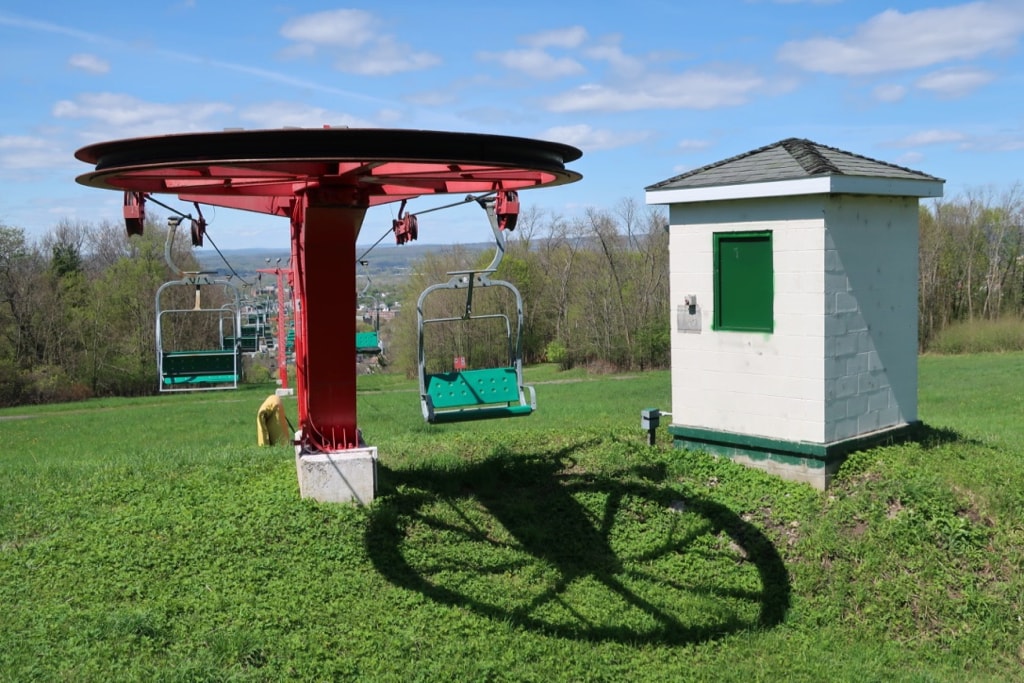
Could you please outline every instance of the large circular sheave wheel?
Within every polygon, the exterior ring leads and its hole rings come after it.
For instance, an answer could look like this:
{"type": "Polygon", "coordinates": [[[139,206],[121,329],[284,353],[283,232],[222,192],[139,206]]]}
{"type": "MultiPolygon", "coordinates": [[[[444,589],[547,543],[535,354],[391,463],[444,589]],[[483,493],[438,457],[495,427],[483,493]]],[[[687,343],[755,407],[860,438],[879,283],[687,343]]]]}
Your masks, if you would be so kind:
{"type": "Polygon", "coordinates": [[[294,197],[310,186],[355,188],[367,206],[419,195],[485,192],[497,189],[513,190],[564,184],[578,180],[581,175],[565,167],[583,154],[575,147],[553,142],[505,136],[423,130],[326,128],[237,131],[185,134],[117,140],[90,145],[76,151],[76,158],[96,166],[94,171],[77,177],[79,184],[105,189],[198,196],[294,197]]]}

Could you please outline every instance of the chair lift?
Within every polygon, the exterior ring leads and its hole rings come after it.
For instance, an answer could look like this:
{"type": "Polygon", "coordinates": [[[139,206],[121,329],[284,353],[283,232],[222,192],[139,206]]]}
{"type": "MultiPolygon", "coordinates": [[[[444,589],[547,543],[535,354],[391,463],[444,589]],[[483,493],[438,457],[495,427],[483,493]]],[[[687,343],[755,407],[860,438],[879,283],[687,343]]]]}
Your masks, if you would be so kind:
{"type": "Polygon", "coordinates": [[[476,200],[487,213],[496,243],[496,251],[491,263],[485,269],[448,272],[449,282],[432,285],[422,292],[417,303],[419,389],[423,416],[428,423],[447,423],[483,419],[528,416],[537,408],[534,388],[523,383],[521,350],[522,346],[523,310],[521,293],[509,282],[489,279],[500,264],[505,251],[505,230],[514,230],[519,208],[517,192],[500,190],[495,195],[476,200]],[[424,331],[426,324],[455,323],[486,318],[503,320],[508,344],[508,364],[501,367],[475,369],[455,368],[449,372],[427,373],[424,343],[424,331]],[[508,289],[515,298],[517,321],[514,338],[508,316],[498,313],[479,315],[472,313],[473,289],[498,287],[508,289]],[[424,318],[424,302],[436,291],[466,289],[465,312],[459,317],[424,318]]]}
{"type": "MultiPolygon", "coordinates": [[[[254,311],[251,302],[247,304],[243,299],[240,310],[244,309],[246,312],[241,317],[240,336],[236,337],[222,335],[224,346],[232,346],[237,343],[243,353],[255,353],[259,351],[261,344],[265,337],[265,317],[258,310],[254,311]]],[[[224,307],[229,308],[230,304],[224,307]]]]}
{"type": "MultiPolygon", "coordinates": [[[[165,244],[165,259],[171,268],[181,279],[165,282],[156,292],[156,340],[159,386],[160,392],[236,389],[242,372],[240,338],[241,328],[241,290],[229,279],[213,277],[216,273],[200,271],[184,271],[173,262],[171,251],[175,230],[182,219],[174,217],[168,219],[169,230],[165,244]],[[165,316],[201,314],[218,319],[220,348],[209,349],[169,350],[165,337],[165,316]],[[168,289],[185,286],[194,289],[194,305],[190,308],[167,308],[163,306],[164,294],[168,289]],[[201,295],[201,286],[223,286],[232,299],[226,306],[213,308],[204,307],[201,295]],[[229,318],[233,325],[233,334],[225,335],[223,321],[229,318]]],[[[202,241],[202,234],[205,224],[200,213],[199,221],[192,220],[192,235],[193,245],[202,241]]]]}
{"type": "MultiPolygon", "coordinates": [[[[357,354],[380,356],[384,351],[379,338],[379,311],[378,309],[376,323],[372,332],[356,332],[355,341],[357,354]]],[[[365,300],[372,281],[366,268],[369,263],[362,259],[358,264],[363,267],[366,278],[366,283],[360,291],[356,301],[365,300]]]]}

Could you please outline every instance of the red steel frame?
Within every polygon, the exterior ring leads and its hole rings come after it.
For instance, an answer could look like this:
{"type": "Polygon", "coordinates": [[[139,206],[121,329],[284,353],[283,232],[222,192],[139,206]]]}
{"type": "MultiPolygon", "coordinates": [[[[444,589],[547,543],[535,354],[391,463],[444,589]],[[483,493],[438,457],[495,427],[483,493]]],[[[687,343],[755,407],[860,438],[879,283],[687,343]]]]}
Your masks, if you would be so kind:
{"type": "Polygon", "coordinates": [[[482,193],[566,184],[582,177],[564,165],[581,157],[579,149],[558,143],[506,136],[396,129],[339,129],[325,128],[240,131],[172,135],[97,143],[76,151],[76,159],[95,165],[95,171],[77,177],[79,184],[134,193],[178,195],[180,200],[282,216],[290,218],[295,325],[296,377],[301,446],[308,452],[347,450],[361,446],[356,416],[355,311],[356,241],[368,207],[430,194],[482,193]]]}
{"type": "Polygon", "coordinates": [[[287,364],[287,352],[286,347],[287,329],[285,311],[285,299],[284,294],[285,280],[290,290],[293,285],[292,271],[276,267],[271,269],[258,269],[257,272],[276,275],[276,281],[278,305],[276,346],[277,364],[281,388],[288,389],[287,364]]]}

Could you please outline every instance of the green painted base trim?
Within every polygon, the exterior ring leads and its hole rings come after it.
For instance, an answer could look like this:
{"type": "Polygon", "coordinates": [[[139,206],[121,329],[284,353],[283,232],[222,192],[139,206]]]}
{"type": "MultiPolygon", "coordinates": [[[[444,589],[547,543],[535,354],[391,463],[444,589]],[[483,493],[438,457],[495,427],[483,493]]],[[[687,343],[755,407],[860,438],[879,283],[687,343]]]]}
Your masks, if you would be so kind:
{"type": "Polygon", "coordinates": [[[670,424],[668,429],[677,448],[703,451],[725,457],[778,474],[787,479],[805,481],[819,488],[825,488],[848,455],[856,451],[915,439],[921,434],[922,422],[915,421],[828,444],[792,441],[670,424]]]}
{"type": "Polygon", "coordinates": [[[827,444],[786,440],[714,430],[673,425],[668,426],[668,431],[676,440],[680,440],[728,446],[745,450],[770,452],[825,461],[855,451],[914,438],[920,431],[923,423],[916,421],[880,430],[848,439],[827,444]]]}

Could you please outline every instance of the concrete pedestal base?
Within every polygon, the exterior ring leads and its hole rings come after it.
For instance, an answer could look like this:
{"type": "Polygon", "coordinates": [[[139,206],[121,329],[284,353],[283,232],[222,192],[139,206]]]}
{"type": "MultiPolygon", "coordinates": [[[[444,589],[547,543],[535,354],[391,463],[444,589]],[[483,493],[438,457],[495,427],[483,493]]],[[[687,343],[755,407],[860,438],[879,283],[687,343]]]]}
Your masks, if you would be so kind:
{"type": "Polygon", "coordinates": [[[301,498],[312,498],[321,502],[352,502],[362,505],[369,504],[374,499],[376,488],[377,447],[363,447],[331,453],[304,453],[296,446],[296,465],[301,498]]]}

